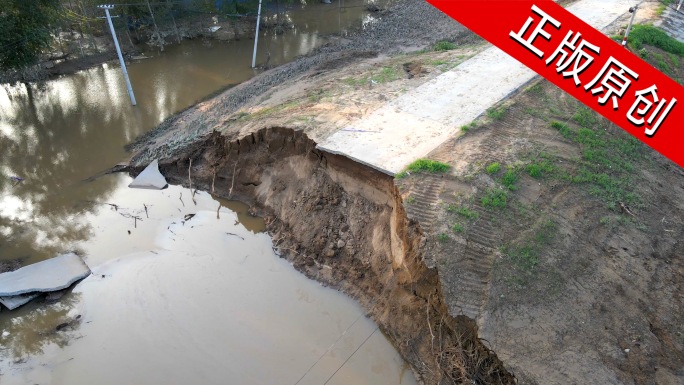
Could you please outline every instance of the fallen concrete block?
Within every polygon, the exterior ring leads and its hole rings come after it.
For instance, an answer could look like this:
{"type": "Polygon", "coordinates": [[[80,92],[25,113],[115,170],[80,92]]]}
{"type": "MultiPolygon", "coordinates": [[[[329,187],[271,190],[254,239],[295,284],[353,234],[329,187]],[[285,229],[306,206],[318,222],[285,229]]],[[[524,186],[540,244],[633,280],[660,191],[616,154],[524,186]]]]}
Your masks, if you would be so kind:
{"type": "Polygon", "coordinates": [[[25,304],[29,302],[40,295],[40,293],[33,292],[35,293],[30,293],[13,296],[0,297],[0,303],[6,307],[10,310],[12,310],[25,304]]]}
{"type": "Polygon", "coordinates": [[[165,178],[160,172],[158,168],[158,161],[154,160],[138,175],[128,187],[130,188],[151,189],[160,190],[169,187],[165,178]]]}
{"type": "Polygon", "coordinates": [[[89,268],[79,256],[73,253],[68,253],[47,260],[23,267],[17,270],[0,274],[0,297],[11,297],[29,293],[40,292],[50,292],[65,289],[75,282],[88,276],[91,272],[89,268]]]}

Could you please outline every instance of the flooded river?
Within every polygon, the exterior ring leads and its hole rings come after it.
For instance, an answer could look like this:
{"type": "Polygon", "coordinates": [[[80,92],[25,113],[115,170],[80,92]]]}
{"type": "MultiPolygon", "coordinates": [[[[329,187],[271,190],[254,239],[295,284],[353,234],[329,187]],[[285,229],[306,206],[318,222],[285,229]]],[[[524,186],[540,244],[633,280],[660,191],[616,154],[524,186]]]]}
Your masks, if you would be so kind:
{"type": "MultiPolygon", "coordinates": [[[[95,200],[110,193],[113,186],[103,185],[82,190],[78,196],[72,195],[73,188],[87,178],[127,158],[124,146],[171,115],[192,105],[215,92],[248,79],[257,73],[250,68],[253,40],[245,39],[233,42],[203,41],[185,41],[180,45],[168,46],[163,54],[153,51],[146,53],[153,58],[133,63],[128,68],[138,103],[137,107],[131,106],[118,64],[108,64],[50,81],[43,85],[0,87],[0,236],[0,254],[2,259],[26,258],[33,263],[63,248],[64,244],[87,236],[89,225],[78,221],[74,205],[83,200],[95,200]],[[10,177],[24,178],[19,184],[10,177]]],[[[297,27],[281,36],[264,30],[259,45],[258,64],[271,52],[271,63],[281,63],[307,52],[325,41],[324,34],[355,28],[372,21],[372,16],[363,10],[364,0],[346,0],[342,9],[318,3],[287,15],[297,27]]]]}
{"type": "MultiPolygon", "coordinates": [[[[252,77],[251,39],[234,42],[194,41],[167,47],[164,53],[148,52],[149,59],[130,64],[129,70],[139,106],[131,107],[118,66],[109,64],[37,85],[0,87],[0,261],[18,260],[25,266],[72,249],[82,255],[94,273],[54,304],[38,300],[12,312],[0,311],[0,383],[5,384],[183,384],[187,383],[292,384],[415,384],[412,374],[381,332],[352,300],[303,277],[277,255],[260,219],[249,216],[243,204],[218,200],[206,193],[198,192],[193,204],[190,191],[177,186],[162,191],[128,190],[129,177],[121,174],[90,178],[128,157],[123,146],[171,115],[217,91],[252,77]]],[[[271,63],[285,62],[325,42],[324,34],[354,28],[373,20],[362,8],[364,1],[345,1],[348,8],[331,12],[336,5],[317,4],[289,14],[297,28],[281,36],[262,33],[258,63],[270,52],[271,63]]]]}

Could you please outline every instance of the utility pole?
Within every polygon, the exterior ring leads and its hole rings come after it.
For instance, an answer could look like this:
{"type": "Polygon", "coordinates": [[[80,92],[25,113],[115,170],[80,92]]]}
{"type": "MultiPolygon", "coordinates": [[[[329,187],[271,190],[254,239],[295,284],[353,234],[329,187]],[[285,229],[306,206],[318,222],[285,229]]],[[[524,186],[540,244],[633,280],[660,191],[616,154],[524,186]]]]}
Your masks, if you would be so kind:
{"type": "Polygon", "coordinates": [[[132,105],[135,106],[137,105],[126,67],[121,51],[109,11],[109,10],[114,8],[114,5],[108,4],[110,5],[100,5],[97,7],[105,10],[106,16],[114,42],[124,77],[132,105]]]}
{"type": "Polygon", "coordinates": [[[636,12],[638,8],[638,4],[628,10],[631,14],[632,12],[632,16],[629,24],[622,42],[622,46],[626,48],[627,39],[632,27],[635,18],[636,12]]]}
{"type": "Polygon", "coordinates": [[[252,68],[255,68],[256,64],[256,57],[258,40],[259,34],[260,24],[261,12],[262,4],[262,0],[259,0],[258,13],[256,28],[254,48],[252,62],[252,68]]]}
{"type": "Polygon", "coordinates": [[[153,26],[154,24],[156,34],[159,40],[160,46],[162,53],[164,50],[164,44],[163,39],[159,31],[154,14],[151,7],[149,0],[146,0],[147,6],[153,21],[153,26]]]}
{"type": "MultiPolygon", "coordinates": [[[[93,31],[88,20],[88,19],[85,21],[86,27],[89,33],[89,37],[91,42],[91,44],[95,49],[96,53],[100,53],[99,47],[98,47],[94,38],[93,31]]],[[[90,16],[86,13],[86,8],[84,7],[83,2],[79,0],[79,4],[81,9],[82,14],[87,18],[90,16]]]]}
{"type": "Polygon", "coordinates": [[[177,27],[174,15],[173,14],[173,9],[170,9],[170,13],[172,20],[178,43],[180,44],[181,43],[181,39],[178,28],[177,27]]]}

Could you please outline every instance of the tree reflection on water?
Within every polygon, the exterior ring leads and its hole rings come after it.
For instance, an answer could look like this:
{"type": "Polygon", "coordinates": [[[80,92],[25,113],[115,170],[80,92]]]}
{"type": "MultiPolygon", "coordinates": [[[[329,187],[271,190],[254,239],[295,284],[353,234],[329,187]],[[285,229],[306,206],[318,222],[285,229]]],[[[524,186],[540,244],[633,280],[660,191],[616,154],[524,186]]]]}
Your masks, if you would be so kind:
{"type": "Polygon", "coordinates": [[[79,302],[80,294],[69,292],[57,302],[52,304],[42,304],[40,299],[12,311],[12,317],[0,317],[0,339],[2,347],[0,351],[0,361],[5,359],[15,362],[20,362],[34,356],[42,354],[47,346],[52,345],[61,348],[68,345],[70,339],[74,337],[79,324],[69,312],[79,302]]]}

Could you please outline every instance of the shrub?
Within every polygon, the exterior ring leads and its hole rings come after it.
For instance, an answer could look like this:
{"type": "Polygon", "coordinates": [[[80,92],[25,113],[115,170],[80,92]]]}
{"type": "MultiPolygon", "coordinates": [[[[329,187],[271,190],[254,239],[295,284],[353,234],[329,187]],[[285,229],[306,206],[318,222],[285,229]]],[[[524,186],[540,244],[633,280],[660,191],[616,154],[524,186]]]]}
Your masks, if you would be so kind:
{"type": "Polygon", "coordinates": [[[651,25],[634,25],[632,30],[628,38],[629,44],[636,50],[640,50],[645,45],[656,47],[673,54],[684,57],[684,43],[681,42],[671,37],[661,30],[651,25]]]}
{"type": "Polygon", "coordinates": [[[597,124],[598,124],[598,119],[595,114],[589,107],[581,106],[573,116],[573,120],[582,127],[587,128],[591,128],[597,124]]]}
{"type": "Polygon", "coordinates": [[[567,139],[572,139],[573,135],[573,131],[572,130],[567,124],[556,121],[552,121],[550,125],[552,126],[550,127],[557,129],[562,136],[567,139]]]}
{"type": "Polygon", "coordinates": [[[460,130],[463,132],[468,132],[471,128],[475,128],[476,127],[476,123],[474,121],[470,123],[465,125],[461,126],[460,130]]]}
{"type": "Polygon", "coordinates": [[[499,120],[503,119],[506,110],[503,106],[498,108],[492,108],[487,110],[487,116],[490,118],[494,120],[499,120]]]}
{"type": "Polygon", "coordinates": [[[487,208],[505,208],[507,205],[507,198],[508,194],[504,189],[495,188],[487,191],[481,199],[482,205],[487,208]]]}
{"type": "Polygon", "coordinates": [[[515,183],[518,181],[518,177],[517,173],[514,168],[509,168],[503,176],[501,181],[503,185],[507,188],[512,191],[516,189],[515,183]]]}
{"type": "Polygon", "coordinates": [[[552,164],[547,160],[542,160],[544,161],[532,163],[526,166],[526,169],[529,175],[534,178],[539,178],[543,176],[543,174],[552,172],[554,168],[552,164]]]}
{"type": "Polygon", "coordinates": [[[468,208],[463,206],[450,205],[446,208],[448,212],[455,213],[465,218],[470,220],[478,218],[479,215],[477,211],[468,208]]]}
{"type": "Polygon", "coordinates": [[[432,160],[424,159],[418,159],[410,164],[406,170],[415,172],[424,171],[435,173],[444,173],[451,169],[449,165],[444,163],[432,160]]]}
{"type": "Polygon", "coordinates": [[[499,163],[497,162],[495,162],[488,165],[487,165],[485,169],[487,173],[492,175],[498,173],[501,167],[499,163]]]}
{"type": "Polygon", "coordinates": [[[453,43],[448,41],[438,41],[434,46],[434,50],[437,51],[446,51],[454,49],[458,47],[453,43]]]}

